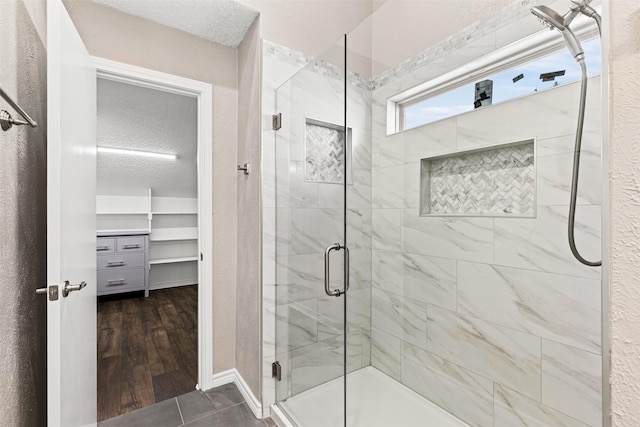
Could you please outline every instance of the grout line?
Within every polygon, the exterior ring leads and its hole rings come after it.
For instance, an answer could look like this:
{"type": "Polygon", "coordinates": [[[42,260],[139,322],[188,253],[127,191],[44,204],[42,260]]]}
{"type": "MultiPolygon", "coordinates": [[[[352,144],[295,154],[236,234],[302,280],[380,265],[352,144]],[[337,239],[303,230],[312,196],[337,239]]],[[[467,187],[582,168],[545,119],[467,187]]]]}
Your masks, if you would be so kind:
{"type": "MultiPolygon", "coordinates": [[[[192,420],[190,420],[190,424],[191,423],[204,418],[212,415],[217,414],[228,409],[230,409],[239,405],[246,404],[246,403],[247,402],[244,401],[222,408],[208,412],[204,412],[200,414],[199,414],[192,420]]],[[[247,404],[247,408],[249,409],[247,404]]]]}
{"type": "Polygon", "coordinates": [[[175,397],[176,404],[179,412],[179,414],[181,418],[182,425],[186,424],[185,423],[180,407],[177,397],[175,397]]]}

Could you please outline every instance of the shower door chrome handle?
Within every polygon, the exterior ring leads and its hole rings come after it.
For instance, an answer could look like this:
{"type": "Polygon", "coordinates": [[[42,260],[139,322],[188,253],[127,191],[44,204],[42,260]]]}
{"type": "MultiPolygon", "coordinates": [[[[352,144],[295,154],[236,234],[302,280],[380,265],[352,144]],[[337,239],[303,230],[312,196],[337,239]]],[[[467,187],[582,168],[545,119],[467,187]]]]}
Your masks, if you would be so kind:
{"type": "Polygon", "coordinates": [[[349,252],[347,247],[343,246],[338,243],[330,245],[326,248],[324,258],[324,264],[325,268],[324,275],[324,283],[325,293],[330,296],[334,296],[338,297],[345,293],[349,287],[348,278],[347,276],[345,287],[341,290],[336,289],[332,290],[330,288],[330,252],[333,250],[338,250],[343,249],[346,251],[345,266],[345,271],[349,272],[349,252]]]}

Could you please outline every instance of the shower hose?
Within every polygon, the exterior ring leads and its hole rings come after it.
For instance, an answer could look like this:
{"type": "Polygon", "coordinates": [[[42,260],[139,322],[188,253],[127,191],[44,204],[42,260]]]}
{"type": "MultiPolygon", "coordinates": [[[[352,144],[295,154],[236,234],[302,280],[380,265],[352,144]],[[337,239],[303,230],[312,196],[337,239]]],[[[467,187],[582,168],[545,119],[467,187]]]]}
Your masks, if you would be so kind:
{"type": "MultiPolygon", "coordinates": [[[[581,150],[582,136],[583,132],[585,111],[587,87],[587,71],[584,59],[578,61],[580,65],[582,74],[581,81],[581,87],[578,120],[575,143],[573,163],[572,179],[570,201],[568,228],[569,245],[572,252],[576,259],[583,264],[589,266],[600,266],[602,261],[590,261],[584,258],[577,249],[575,241],[575,220],[578,184],[581,150]]],[[[599,28],[601,23],[597,22],[599,28]]]]}

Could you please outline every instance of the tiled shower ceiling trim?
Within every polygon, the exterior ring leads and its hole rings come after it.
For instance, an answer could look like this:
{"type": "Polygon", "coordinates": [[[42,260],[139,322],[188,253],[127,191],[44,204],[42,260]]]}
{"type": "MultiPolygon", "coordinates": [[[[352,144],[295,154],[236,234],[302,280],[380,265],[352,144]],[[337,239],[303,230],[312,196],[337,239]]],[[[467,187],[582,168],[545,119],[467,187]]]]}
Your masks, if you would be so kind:
{"type": "Polygon", "coordinates": [[[534,142],[531,140],[523,143],[474,152],[460,153],[428,159],[423,159],[421,163],[421,183],[422,191],[421,214],[428,215],[516,216],[525,217],[534,217],[536,202],[535,198],[536,190],[534,142]]]}
{"type": "Polygon", "coordinates": [[[305,181],[312,182],[335,183],[342,183],[344,178],[345,142],[345,138],[344,131],[337,126],[309,119],[306,119],[305,126],[305,181]]]}

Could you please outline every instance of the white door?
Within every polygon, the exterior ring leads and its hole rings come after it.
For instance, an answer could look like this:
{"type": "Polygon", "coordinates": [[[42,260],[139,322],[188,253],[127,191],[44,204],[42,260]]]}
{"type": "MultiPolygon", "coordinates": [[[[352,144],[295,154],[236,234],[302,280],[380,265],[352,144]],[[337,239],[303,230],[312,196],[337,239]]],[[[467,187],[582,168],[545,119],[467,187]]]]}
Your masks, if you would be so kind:
{"type": "Polygon", "coordinates": [[[96,252],[95,196],[96,182],[96,73],[89,56],[61,1],[47,0],[47,7],[47,92],[48,96],[47,145],[47,275],[49,294],[47,307],[48,371],[48,427],[76,427],[96,424],[96,252]],[[73,286],[86,281],[86,288],[63,295],[63,284],[66,280],[73,286]],[[50,300],[52,285],[59,285],[58,300],[50,300]]]}

